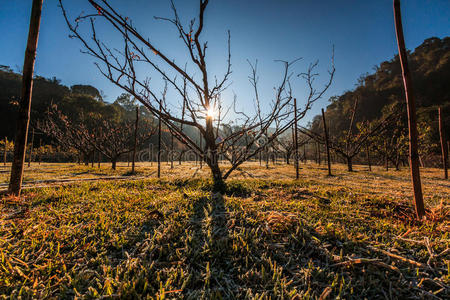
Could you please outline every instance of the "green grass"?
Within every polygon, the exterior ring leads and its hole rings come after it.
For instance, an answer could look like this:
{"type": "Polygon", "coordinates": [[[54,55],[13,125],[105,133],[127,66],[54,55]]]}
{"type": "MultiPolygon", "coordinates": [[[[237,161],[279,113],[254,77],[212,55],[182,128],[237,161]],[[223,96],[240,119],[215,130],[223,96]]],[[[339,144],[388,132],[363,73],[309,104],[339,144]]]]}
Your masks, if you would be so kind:
{"type": "Polygon", "coordinates": [[[0,233],[0,294],[4,298],[96,298],[103,297],[166,299],[180,298],[193,299],[316,299],[320,298],[369,299],[446,298],[450,297],[450,252],[445,252],[450,243],[449,186],[432,169],[424,172],[427,212],[427,221],[419,222],[414,219],[409,196],[407,171],[385,172],[381,170],[371,173],[361,170],[350,175],[337,166],[335,177],[327,178],[319,167],[304,168],[301,181],[292,181],[290,167],[282,166],[268,170],[250,164],[247,169],[255,178],[236,177],[229,181],[227,193],[223,196],[210,194],[211,181],[203,178],[190,178],[182,170],[178,176],[166,169],[165,178],[125,181],[84,182],[26,190],[22,199],[4,197],[1,202],[0,233]],[[388,255],[376,249],[388,251],[388,255]]]}

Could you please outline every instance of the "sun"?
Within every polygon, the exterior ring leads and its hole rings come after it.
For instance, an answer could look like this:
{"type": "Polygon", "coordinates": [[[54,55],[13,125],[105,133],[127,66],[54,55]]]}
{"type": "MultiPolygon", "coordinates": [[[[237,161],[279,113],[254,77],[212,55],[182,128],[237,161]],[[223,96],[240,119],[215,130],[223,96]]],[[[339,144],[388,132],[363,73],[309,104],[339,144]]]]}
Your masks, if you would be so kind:
{"type": "Polygon", "coordinates": [[[216,114],[216,112],[213,106],[211,106],[207,109],[206,114],[207,118],[214,118],[216,114]]]}

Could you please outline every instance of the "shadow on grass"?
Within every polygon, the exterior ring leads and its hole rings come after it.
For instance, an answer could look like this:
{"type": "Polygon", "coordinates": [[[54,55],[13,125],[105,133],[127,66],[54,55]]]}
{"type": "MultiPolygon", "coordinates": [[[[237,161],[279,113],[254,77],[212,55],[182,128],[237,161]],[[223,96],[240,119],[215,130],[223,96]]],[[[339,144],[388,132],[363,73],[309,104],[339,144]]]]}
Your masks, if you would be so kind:
{"type": "Polygon", "coordinates": [[[227,214],[223,197],[220,193],[212,194],[208,197],[202,197],[196,200],[193,205],[194,213],[191,218],[189,224],[189,229],[191,236],[187,245],[186,254],[186,260],[187,268],[191,277],[190,281],[183,291],[184,297],[195,299],[204,297],[222,299],[231,299],[235,298],[234,293],[237,289],[233,275],[233,268],[230,247],[230,240],[227,225],[227,214]]]}

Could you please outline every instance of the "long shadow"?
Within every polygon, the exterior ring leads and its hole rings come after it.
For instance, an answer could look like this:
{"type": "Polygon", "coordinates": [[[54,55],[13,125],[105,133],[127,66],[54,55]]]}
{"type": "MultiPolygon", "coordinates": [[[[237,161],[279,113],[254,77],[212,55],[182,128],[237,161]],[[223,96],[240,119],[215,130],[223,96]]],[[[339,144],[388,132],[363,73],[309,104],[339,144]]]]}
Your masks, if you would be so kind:
{"type": "Polygon", "coordinates": [[[230,258],[229,235],[227,225],[227,214],[223,197],[221,194],[213,194],[208,197],[197,198],[193,204],[194,213],[190,220],[189,230],[192,232],[186,251],[186,263],[191,279],[185,289],[184,296],[189,299],[197,299],[203,297],[210,299],[212,298],[231,299],[235,298],[233,292],[236,288],[233,277],[232,267],[232,261],[230,258]]]}

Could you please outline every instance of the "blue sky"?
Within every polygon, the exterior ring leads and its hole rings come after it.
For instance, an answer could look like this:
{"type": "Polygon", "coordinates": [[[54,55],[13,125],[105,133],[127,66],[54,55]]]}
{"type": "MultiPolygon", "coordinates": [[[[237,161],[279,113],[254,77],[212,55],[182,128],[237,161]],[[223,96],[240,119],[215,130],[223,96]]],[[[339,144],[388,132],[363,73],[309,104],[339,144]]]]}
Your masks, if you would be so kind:
{"type": "MultiPolygon", "coordinates": [[[[273,60],[291,60],[302,57],[295,69],[296,73],[304,71],[308,64],[318,59],[320,63],[319,72],[325,76],[330,62],[331,49],[334,44],[336,73],[334,83],[322,101],[315,105],[308,118],[319,112],[321,107],[326,106],[328,98],[354,88],[357,78],[365,72],[372,72],[372,67],[392,57],[397,52],[391,0],[368,1],[364,0],[296,0],[210,0],[206,16],[206,28],[203,39],[208,41],[209,49],[208,64],[211,75],[222,75],[226,56],[226,31],[231,30],[232,70],[232,84],[224,97],[230,97],[235,92],[242,109],[247,109],[248,100],[254,98],[247,78],[250,71],[247,61],[258,59],[261,93],[267,104],[273,94],[272,89],[279,81],[282,67],[273,60]]],[[[68,38],[68,32],[56,0],[44,0],[44,5],[35,71],[40,76],[61,78],[63,84],[70,85],[79,83],[94,85],[105,93],[107,101],[113,101],[122,91],[101,76],[95,67],[92,58],[80,52],[81,46],[79,41],[68,38]]],[[[424,39],[432,36],[441,37],[450,36],[450,0],[409,0],[401,2],[406,42],[408,49],[416,48],[424,39]]],[[[116,0],[111,2],[124,16],[129,16],[144,35],[152,38],[162,51],[166,51],[181,63],[184,59],[180,54],[180,45],[172,27],[166,23],[154,20],[153,16],[171,16],[169,0],[136,0],[130,1],[116,0]]],[[[32,0],[0,0],[0,65],[10,65],[14,69],[22,67],[32,0]]],[[[196,16],[198,0],[175,0],[180,16],[186,21],[196,16]]],[[[64,0],[73,19],[83,11],[91,11],[86,0],[64,0]]],[[[300,100],[305,97],[302,83],[294,82],[294,95],[300,100]]],[[[104,31],[102,39],[113,42],[118,40],[112,32],[104,31]]]]}

